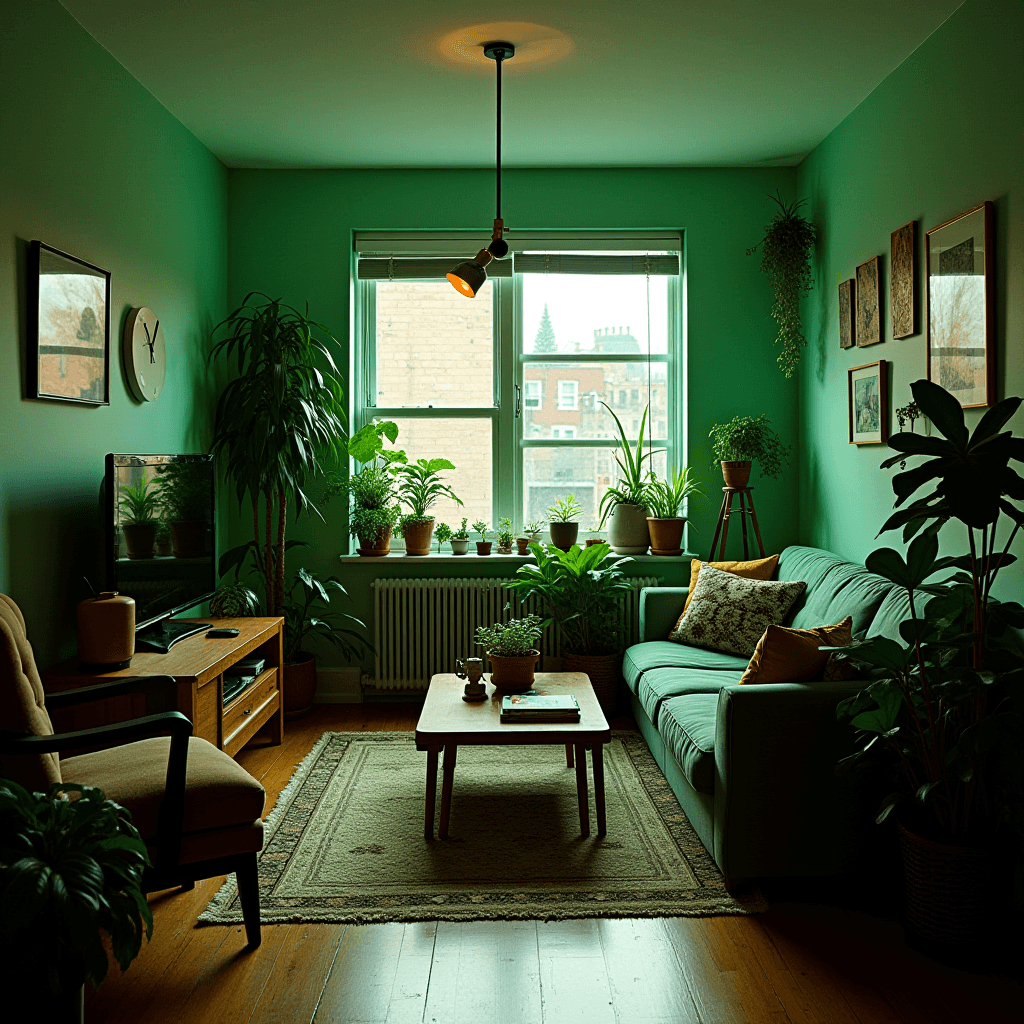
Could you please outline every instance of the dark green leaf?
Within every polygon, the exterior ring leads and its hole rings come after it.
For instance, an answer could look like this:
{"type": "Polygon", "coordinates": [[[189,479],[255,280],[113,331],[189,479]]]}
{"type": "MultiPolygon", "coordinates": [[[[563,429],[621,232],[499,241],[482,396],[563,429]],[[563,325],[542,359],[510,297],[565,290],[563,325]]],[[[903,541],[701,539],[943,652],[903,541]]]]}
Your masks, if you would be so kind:
{"type": "Polygon", "coordinates": [[[959,449],[965,449],[968,442],[968,433],[964,418],[963,410],[958,400],[942,387],[928,380],[920,379],[911,384],[911,390],[915,400],[922,412],[942,434],[946,438],[959,449]]]}

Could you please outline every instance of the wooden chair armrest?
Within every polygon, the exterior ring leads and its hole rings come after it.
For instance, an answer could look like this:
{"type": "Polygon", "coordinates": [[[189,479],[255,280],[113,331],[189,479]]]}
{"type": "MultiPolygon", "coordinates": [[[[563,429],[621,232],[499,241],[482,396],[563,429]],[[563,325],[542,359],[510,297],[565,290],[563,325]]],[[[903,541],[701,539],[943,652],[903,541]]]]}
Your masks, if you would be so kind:
{"type": "Polygon", "coordinates": [[[142,692],[146,697],[146,711],[148,715],[163,711],[174,711],[177,706],[177,683],[171,675],[148,675],[107,680],[101,683],[46,693],[45,704],[49,710],[70,707],[96,700],[105,699],[127,693],[142,692]]]}

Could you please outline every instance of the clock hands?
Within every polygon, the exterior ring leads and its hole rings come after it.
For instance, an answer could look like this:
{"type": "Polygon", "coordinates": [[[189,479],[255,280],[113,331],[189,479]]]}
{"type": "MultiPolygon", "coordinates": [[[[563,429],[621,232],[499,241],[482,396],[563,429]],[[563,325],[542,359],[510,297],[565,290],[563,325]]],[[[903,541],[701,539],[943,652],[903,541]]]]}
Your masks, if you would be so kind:
{"type": "Polygon", "coordinates": [[[157,320],[151,337],[148,326],[143,319],[142,323],[146,334],[147,340],[143,343],[149,347],[150,357],[150,364],[156,364],[154,348],[159,328],[159,320],[157,320]]]}

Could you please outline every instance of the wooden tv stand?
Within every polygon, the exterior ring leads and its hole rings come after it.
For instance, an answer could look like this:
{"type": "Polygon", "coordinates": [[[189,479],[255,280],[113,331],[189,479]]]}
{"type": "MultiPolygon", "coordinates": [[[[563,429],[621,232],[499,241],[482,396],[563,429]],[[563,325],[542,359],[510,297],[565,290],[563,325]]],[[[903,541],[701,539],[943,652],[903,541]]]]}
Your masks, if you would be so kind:
{"type": "MultiPolygon", "coordinates": [[[[238,628],[240,636],[228,639],[207,639],[206,630],[177,642],[166,654],[136,652],[128,669],[97,674],[80,671],[76,657],[42,673],[44,688],[48,693],[93,684],[103,679],[150,675],[171,675],[177,681],[178,709],[193,722],[193,735],[204,738],[233,756],[264,726],[269,724],[272,744],[283,742],[283,618],[218,618],[204,617],[190,621],[209,622],[218,628],[238,628]],[[250,686],[226,706],[222,704],[224,672],[242,658],[252,655],[265,658],[265,669],[250,686]]],[[[60,732],[123,721],[146,714],[143,695],[125,695],[53,713],[54,728],[60,732]]]]}

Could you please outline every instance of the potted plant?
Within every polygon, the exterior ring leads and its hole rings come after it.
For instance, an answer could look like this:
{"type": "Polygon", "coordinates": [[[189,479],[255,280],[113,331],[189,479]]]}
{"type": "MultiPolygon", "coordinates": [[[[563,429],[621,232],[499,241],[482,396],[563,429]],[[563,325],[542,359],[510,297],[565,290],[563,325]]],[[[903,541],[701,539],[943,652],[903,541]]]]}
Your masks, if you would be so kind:
{"type": "Polygon", "coordinates": [[[540,520],[533,520],[524,526],[524,532],[528,540],[532,543],[539,542],[541,538],[541,533],[544,523],[540,520]]]}
{"type": "Polygon", "coordinates": [[[440,497],[448,497],[461,507],[463,503],[449,486],[441,481],[440,472],[456,468],[448,459],[436,458],[430,460],[419,459],[412,463],[396,465],[395,470],[400,481],[398,489],[399,500],[408,506],[410,512],[401,518],[402,530],[406,545],[406,553],[410,555],[426,555],[430,553],[434,520],[428,513],[440,497]]]}
{"type": "Polygon", "coordinates": [[[236,579],[236,582],[220,583],[210,600],[210,615],[218,618],[227,617],[254,617],[260,614],[259,599],[252,589],[236,579]]]}
{"type": "Polygon", "coordinates": [[[517,554],[521,556],[524,556],[528,555],[528,550],[531,540],[529,536],[521,536],[516,538],[517,554]]]}
{"type": "Polygon", "coordinates": [[[212,499],[210,477],[204,465],[186,460],[181,460],[156,467],[163,518],[169,527],[174,558],[200,558],[208,555],[210,546],[212,499]]]}
{"type": "Polygon", "coordinates": [[[584,548],[574,545],[567,551],[535,544],[530,547],[538,563],[522,565],[505,586],[516,592],[521,603],[536,597],[560,635],[563,670],[585,672],[589,676],[599,700],[607,712],[614,707],[620,678],[621,652],[624,640],[620,598],[632,587],[621,568],[632,559],[626,557],[602,567],[610,552],[609,546],[604,543],[584,548]]]}
{"type": "Polygon", "coordinates": [[[583,512],[582,507],[576,502],[573,494],[569,494],[565,499],[558,499],[555,504],[548,509],[550,539],[552,544],[564,551],[569,550],[576,541],[579,529],[578,518],[583,512]]]}
{"type": "Polygon", "coordinates": [[[469,541],[469,534],[467,528],[467,519],[463,518],[460,526],[452,535],[450,541],[452,549],[453,555],[463,555],[467,554],[469,541]]]}
{"type": "Polygon", "coordinates": [[[703,494],[689,468],[684,466],[681,471],[675,469],[670,480],[655,480],[651,482],[648,499],[650,514],[648,521],[650,529],[652,554],[659,556],[677,556],[681,554],[681,544],[686,518],[679,515],[683,503],[692,494],[703,494]]]}
{"type": "Polygon", "coordinates": [[[156,551],[157,556],[164,557],[168,557],[172,556],[173,552],[172,538],[169,523],[161,516],[157,523],[157,528],[155,537],[156,551]]]}
{"type": "Polygon", "coordinates": [[[492,543],[487,540],[488,527],[484,520],[477,520],[472,525],[472,529],[479,534],[480,539],[476,544],[478,556],[488,556],[491,552],[492,543]]]}
{"type": "Polygon", "coordinates": [[[445,522],[437,523],[435,534],[438,544],[438,552],[440,555],[442,544],[451,540],[453,536],[452,528],[445,522]]]}
{"type": "Polygon", "coordinates": [[[118,505],[121,529],[125,540],[128,558],[134,560],[154,558],[161,503],[161,496],[159,490],[149,490],[149,481],[142,479],[132,486],[121,486],[119,490],[118,505]]]}
{"type": "Polygon", "coordinates": [[[98,987],[108,970],[108,947],[123,972],[140,952],[143,934],[150,939],[154,922],[142,886],[143,871],[149,863],[145,846],[125,809],[107,798],[98,788],[56,782],[47,793],[31,793],[13,781],[0,780],[0,954],[8,977],[17,979],[17,986],[4,994],[8,1010],[15,1001],[14,1019],[82,1022],[85,981],[98,987]],[[32,993],[31,1016],[22,1017],[17,1009],[27,993],[32,993]]]}
{"type": "Polygon", "coordinates": [[[784,462],[789,465],[787,457],[791,448],[783,444],[780,437],[770,426],[770,421],[765,413],[755,419],[748,416],[737,416],[727,423],[713,425],[709,435],[715,460],[720,463],[725,486],[732,488],[743,488],[747,486],[751,470],[751,461],[758,460],[762,476],[777,478],[784,462]]]}
{"type": "Polygon", "coordinates": [[[614,419],[618,433],[615,459],[619,468],[619,479],[616,485],[608,488],[600,503],[599,530],[609,518],[609,545],[614,552],[621,554],[645,554],[650,544],[647,503],[648,491],[653,475],[648,464],[657,450],[643,451],[646,426],[649,409],[645,408],[635,445],[631,447],[621,422],[613,410],[606,403],[601,402],[614,419]]]}
{"type": "Polygon", "coordinates": [[[803,333],[800,312],[800,300],[810,292],[813,281],[810,268],[810,257],[816,238],[816,227],[797,212],[805,205],[806,199],[788,205],[778,196],[768,197],[780,207],[767,227],[763,239],[747,251],[748,256],[754,254],[760,247],[762,254],[761,268],[768,276],[776,297],[770,313],[778,325],[776,344],[782,345],[776,361],[785,376],[791,377],[801,357],[801,349],[806,343],[803,333]]]}
{"type": "Polygon", "coordinates": [[[514,540],[514,532],[512,526],[512,520],[504,516],[498,520],[497,535],[498,553],[507,555],[512,553],[512,547],[514,540]]]}
{"type": "Polygon", "coordinates": [[[476,645],[483,647],[491,666],[491,681],[497,690],[512,693],[533,689],[536,662],[540,655],[538,644],[545,625],[539,616],[531,613],[522,619],[496,624],[490,627],[479,626],[476,631],[476,645]]]}
{"type": "Polygon", "coordinates": [[[871,552],[866,567],[906,590],[910,615],[899,627],[901,642],[879,636],[853,644],[845,653],[870,671],[872,682],[838,708],[857,730],[859,751],[844,762],[847,768],[866,761],[883,764],[893,779],[877,819],[881,823],[895,810],[905,870],[907,923],[910,934],[932,948],[966,954],[989,935],[989,911],[1003,895],[995,850],[1017,844],[1024,797],[1019,759],[1022,742],[1020,714],[1024,651],[1018,630],[1024,625],[1024,609],[1019,602],[1000,602],[991,594],[999,572],[1015,559],[1008,550],[1024,523],[1024,479],[1007,463],[1024,460],[1024,441],[1002,429],[1023,401],[1010,397],[989,409],[969,436],[959,401],[935,383],[920,379],[910,386],[917,404],[937,432],[929,437],[899,431],[887,443],[898,453],[881,463],[885,469],[908,457],[928,456],[928,461],[892,478],[896,510],[879,533],[902,527],[909,548],[905,557],[889,547],[871,552]],[[952,521],[966,532],[968,553],[939,558],[939,531],[952,521]],[[905,504],[925,484],[929,493],[905,504]]]}

